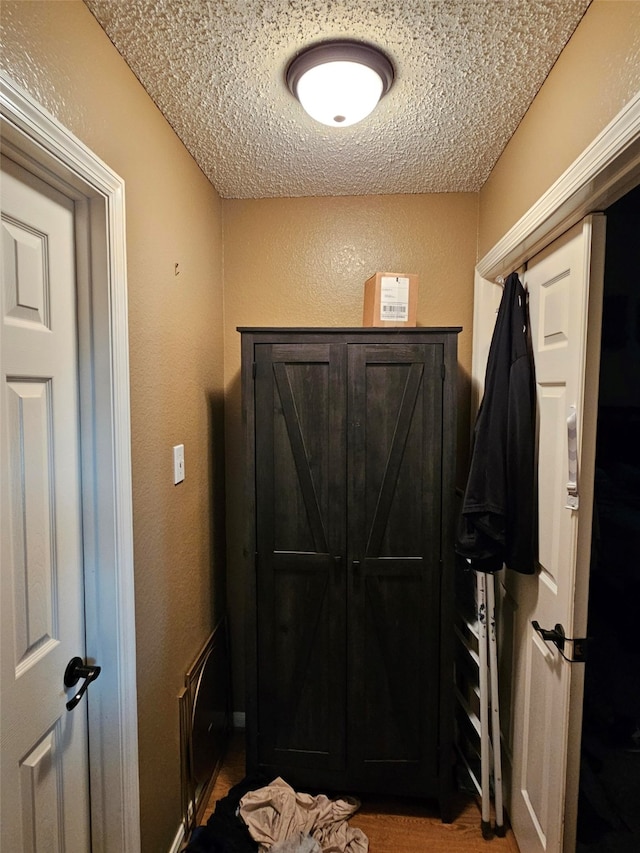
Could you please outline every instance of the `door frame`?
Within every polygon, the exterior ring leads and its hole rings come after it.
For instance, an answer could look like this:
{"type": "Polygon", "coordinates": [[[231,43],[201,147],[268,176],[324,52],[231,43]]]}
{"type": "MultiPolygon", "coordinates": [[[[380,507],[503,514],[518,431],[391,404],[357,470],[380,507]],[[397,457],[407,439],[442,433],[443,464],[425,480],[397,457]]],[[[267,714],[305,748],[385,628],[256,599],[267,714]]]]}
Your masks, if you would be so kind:
{"type": "Polygon", "coordinates": [[[75,202],[80,383],[80,415],[85,586],[86,656],[102,666],[101,678],[92,686],[89,707],[89,740],[92,842],[93,853],[140,850],[138,751],[130,428],[126,257],[124,181],[6,74],[0,71],[1,152],[66,194],[75,202]]]}
{"type": "Polygon", "coordinates": [[[588,214],[602,210],[612,204],[640,182],[640,93],[639,91],[559,178],[478,262],[475,270],[472,369],[472,409],[477,410],[482,395],[489,345],[501,292],[496,283],[514,270],[520,270],[526,262],[588,214]]]}
{"type": "MultiPolygon", "coordinates": [[[[472,371],[472,412],[477,410],[482,396],[488,352],[501,291],[495,284],[513,270],[521,270],[526,262],[588,214],[603,210],[640,183],[640,91],[628,103],[549,189],[494,246],[477,264],[475,272],[472,371]]],[[[569,851],[574,848],[577,817],[577,791],[580,757],[580,739],[583,679],[575,679],[576,685],[572,690],[571,701],[575,709],[579,703],[580,713],[571,715],[567,754],[567,778],[575,783],[566,800],[564,850],[569,851]]],[[[578,562],[576,584],[582,595],[576,601],[576,610],[586,613],[588,593],[588,562],[578,562]]],[[[505,742],[504,754],[509,759],[509,744],[505,742]]],[[[510,778],[510,766],[505,775],[510,778]]]]}

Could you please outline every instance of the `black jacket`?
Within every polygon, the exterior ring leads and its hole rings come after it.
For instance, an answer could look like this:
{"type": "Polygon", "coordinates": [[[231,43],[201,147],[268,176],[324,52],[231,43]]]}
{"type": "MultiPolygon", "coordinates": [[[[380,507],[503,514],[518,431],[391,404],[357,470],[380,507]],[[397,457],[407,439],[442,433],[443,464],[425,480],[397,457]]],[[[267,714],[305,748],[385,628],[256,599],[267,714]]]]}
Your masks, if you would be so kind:
{"type": "Polygon", "coordinates": [[[504,563],[509,568],[525,574],[533,573],[536,565],[535,480],[535,403],[533,359],[529,345],[527,295],[517,275],[513,272],[506,280],[493,335],[487,364],[484,395],[475,424],[470,468],[456,540],[456,552],[470,561],[472,568],[485,572],[499,571],[504,563]]]}

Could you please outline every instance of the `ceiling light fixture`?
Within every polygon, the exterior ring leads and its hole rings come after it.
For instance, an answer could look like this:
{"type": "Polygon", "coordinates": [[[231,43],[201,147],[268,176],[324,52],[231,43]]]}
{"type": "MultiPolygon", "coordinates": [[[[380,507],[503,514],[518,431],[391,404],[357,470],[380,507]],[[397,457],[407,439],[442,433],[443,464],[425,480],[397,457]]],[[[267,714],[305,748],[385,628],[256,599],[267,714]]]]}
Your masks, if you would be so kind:
{"type": "Polygon", "coordinates": [[[345,127],[359,122],[372,112],[381,97],[389,91],[394,79],[394,69],[389,59],[377,48],[359,42],[347,41],[336,41],[319,44],[304,50],[293,59],[286,71],[287,85],[309,115],[323,124],[336,127],[345,127]]]}

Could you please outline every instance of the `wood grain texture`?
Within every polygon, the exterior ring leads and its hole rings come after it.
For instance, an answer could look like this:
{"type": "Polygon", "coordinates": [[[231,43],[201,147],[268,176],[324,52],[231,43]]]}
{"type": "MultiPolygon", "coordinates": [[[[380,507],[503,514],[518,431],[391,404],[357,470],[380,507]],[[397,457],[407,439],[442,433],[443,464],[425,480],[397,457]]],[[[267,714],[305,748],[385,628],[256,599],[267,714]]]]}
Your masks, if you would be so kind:
{"type": "Polygon", "coordinates": [[[355,790],[368,793],[438,797],[441,817],[450,818],[452,735],[452,512],[458,327],[395,329],[282,329],[242,327],[243,409],[246,426],[247,622],[252,628],[247,657],[247,767],[268,777],[282,776],[298,790],[355,790]]]}
{"type": "MultiPolygon", "coordinates": [[[[350,825],[361,828],[369,839],[369,853],[453,853],[520,853],[512,832],[508,829],[505,838],[483,839],[480,828],[481,813],[479,803],[476,798],[459,793],[454,798],[453,823],[442,824],[436,803],[411,799],[365,798],[359,811],[350,821],[350,825]]],[[[244,731],[234,732],[225,760],[217,778],[203,820],[204,824],[213,812],[216,801],[226,795],[230,787],[242,780],[245,774],[244,749],[244,731]]]]}

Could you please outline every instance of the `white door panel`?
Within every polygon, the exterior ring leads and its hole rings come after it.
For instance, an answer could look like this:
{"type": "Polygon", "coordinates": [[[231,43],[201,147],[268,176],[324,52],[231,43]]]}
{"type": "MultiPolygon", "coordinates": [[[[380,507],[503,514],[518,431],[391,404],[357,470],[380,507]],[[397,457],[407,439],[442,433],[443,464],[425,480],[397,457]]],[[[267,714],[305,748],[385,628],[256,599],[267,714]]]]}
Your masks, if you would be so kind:
{"type": "Polygon", "coordinates": [[[1,685],[2,689],[2,849],[18,851],[84,853],[90,849],[86,703],[68,713],[65,704],[74,691],[66,691],[62,680],[68,660],[85,652],[80,473],[74,223],[73,202],[11,161],[2,158],[2,315],[0,319],[2,489],[1,493],[2,627],[1,685]]]}
{"type": "Polygon", "coordinates": [[[510,810],[514,831],[522,853],[559,852],[573,848],[578,787],[576,738],[580,738],[583,666],[567,662],[553,644],[544,641],[531,625],[534,620],[548,630],[561,623],[568,637],[585,636],[586,627],[595,435],[595,411],[597,392],[604,248],[604,216],[589,216],[529,262],[524,281],[529,293],[531,332],[536,374],[538,437],[538,506],[539,570],[532,578],[509,575],[504,582],[516,605],[512,674],[514,715],[512,738],[513,761],[510,810]],[[578,510],[568,508],[568,451],[567,418],[574,408],[577,415],[580,500],[578,510]]]}

